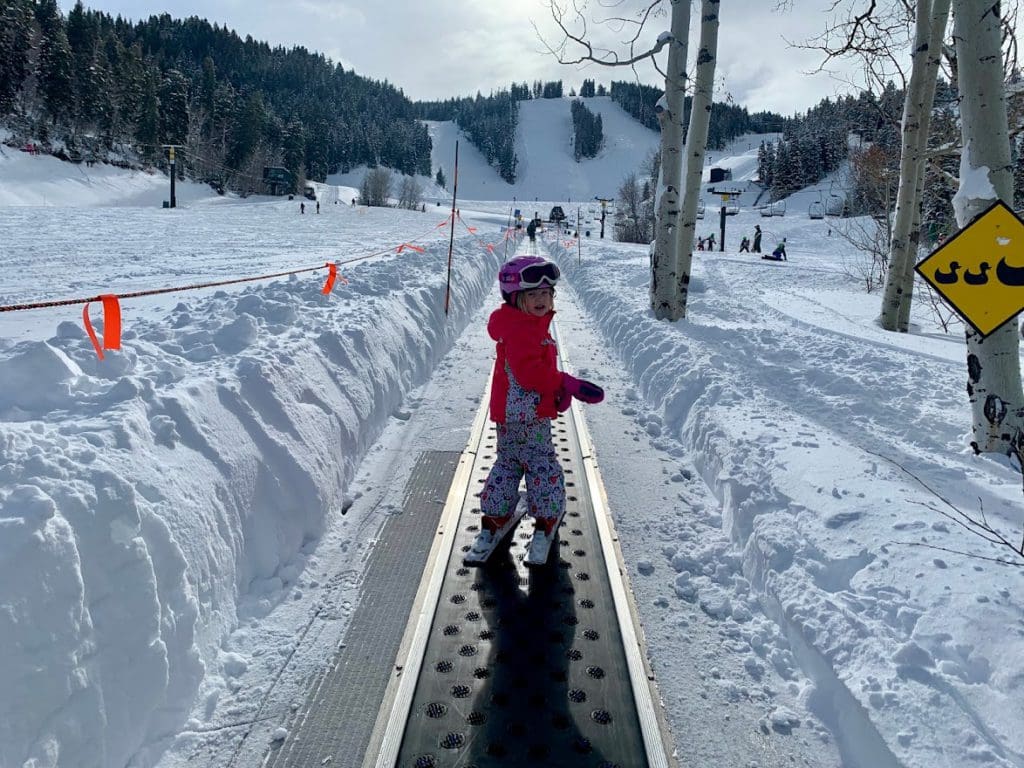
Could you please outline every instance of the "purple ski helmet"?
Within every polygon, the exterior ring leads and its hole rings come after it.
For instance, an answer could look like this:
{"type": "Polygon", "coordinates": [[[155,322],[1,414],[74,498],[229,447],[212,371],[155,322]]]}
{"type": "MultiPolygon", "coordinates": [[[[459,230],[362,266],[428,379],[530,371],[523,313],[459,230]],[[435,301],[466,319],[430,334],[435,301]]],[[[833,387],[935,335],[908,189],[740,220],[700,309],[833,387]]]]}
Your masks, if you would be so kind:
{"type": "Polygon", "coordinates": [[[502,295],[507,301],[511,301],[516,292],[535,288],[545,285],[554,287],[561,276],[557,265],[539,256],[518,256],[505,263],[499,270],[498,278],[502,295]]]}

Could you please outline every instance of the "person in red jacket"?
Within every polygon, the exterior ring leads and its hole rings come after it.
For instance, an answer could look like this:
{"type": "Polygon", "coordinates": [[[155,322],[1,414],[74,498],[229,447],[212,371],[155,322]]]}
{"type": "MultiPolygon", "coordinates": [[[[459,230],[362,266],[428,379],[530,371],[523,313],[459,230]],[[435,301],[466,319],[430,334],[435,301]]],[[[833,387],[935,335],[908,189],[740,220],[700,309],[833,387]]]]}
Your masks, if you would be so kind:
{"type": "Polygon", "coordinates": [[[487,331],[497,344],[490,403],[490,417],[497,425],[497,455],[481,493],[482,536],[501,537],[512,518],[519,499],[518,489],[521,478],[526,475],[527,511],[535,520],[535,533],[532,545],[547,548],[564,513],[565,501],[564,475],[552,441],[550,420],[569,407],[573,395],[588,402],[599,402],[604,395],[600,388],[559,371],[557,365],[557,347],[549,331],[554,315],[555,286],[560,277],[559,268],[553,263],[537,256],[519,256],[506,263],[498,273],[504,304],[490,315],[487,331]]]}

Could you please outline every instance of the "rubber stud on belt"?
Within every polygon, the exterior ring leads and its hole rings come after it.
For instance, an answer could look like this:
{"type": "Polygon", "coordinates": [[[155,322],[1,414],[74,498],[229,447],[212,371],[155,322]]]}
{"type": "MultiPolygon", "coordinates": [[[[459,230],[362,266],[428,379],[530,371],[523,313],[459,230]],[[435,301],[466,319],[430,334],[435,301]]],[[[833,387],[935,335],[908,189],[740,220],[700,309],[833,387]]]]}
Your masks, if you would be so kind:
{"type": "Polygon", "coordinates": [[[612,717],[610,713],[603,709],[596,709],[591,714],[592,719],[599,724],[606,725],[612,721],[612,717]]]}
{"type": "Polygon", "coordinates": [[[443,737],[440,743],[440,746],[446,749],[456,749],[462,746],[465,742],[465,738],[462,733],[450,732],[443,737]]]}

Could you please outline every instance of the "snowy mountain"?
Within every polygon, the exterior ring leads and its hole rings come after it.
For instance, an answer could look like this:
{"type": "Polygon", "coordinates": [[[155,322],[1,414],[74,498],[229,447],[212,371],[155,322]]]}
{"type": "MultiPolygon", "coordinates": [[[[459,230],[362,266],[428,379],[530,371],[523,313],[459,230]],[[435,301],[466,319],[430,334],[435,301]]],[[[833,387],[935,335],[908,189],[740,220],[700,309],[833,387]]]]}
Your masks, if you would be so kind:
{"type": "MultiPolygon", "coordinates": [[[[461,200],[570,202],[591,201],[595,197],[613,197],[627,174],[636,171],[659,146],[659,135],[643,126],[607,97],[594,97],[583,100],[591,111],[602,116],[605,144],[597,157],[576,162],[573,157],[570,98],[525,100],[521,102],[516,139],[516,152],[518,157],[517,182],[511,185],[504,181],[452,122],[427,121],[432,143],[432,169],[443,168],[448,182],[448,191],[431,189],[441,200],[451,198],[456,144],[459,140],[459,166],[458,195],[461,200]]],[[[333,176],[327,182],[358,187],[366,169],[358,169],[349,174],[333,176]]]]}
{"type": "MultiPolygon", "coordinates": [[[[482,328],[498,299],[494,271],[516,244],[502,239],[510,198],[466,150],[467,200],[454,240],[452,312],[444,314],[449,232],[443,207],[420,212],[347,206],[354,184],[321,186],[322,212],[283,199],[218,197],[201,186],[179,185],[181,208],[161,210],[165,178],[64,164],[4,148],[0,154],[0,305],[157,289],[305,269],[289,277],[123,300],[123,347],[98,360],[76,305],[0,313],[0,645],[0,765],[62,768],[257,765],[268,747],[292,736],[283,728],[344,641],[375,546],[402,504],[405,483],[421,451],[462,451],[492,363],[493,345],[482,328]],[[325,261],[338,261],[345,280],[324,296],[325,261]]],[[[944,333],[926,302],[916,306],[911,334],[887,335],[875,325],[879,298],[863,292],[855,273],[861,256],[836,231],[843,222],[808,218],[809,204],[829,193],[826,184],[789,199],[785,216],[764,218],[746,203],[727,221],[726,251],[696,255],[687,321],[654,322],[648,307],[646,247],[593,239],[541,241],[566,272],[557,297],[559,338],[575,372],[603,383],[609,398],[585,412],[680,760],[695,766],[793,765],[862,768],[1024,764],[1024,570],[991,561],[1001,553],[948,521],[943,509],[984,510],[988,522],[1020,541],[1020,475],[1007,461],[970,453],[962,333],[944,333]],[[787,237],[789,263],[768,263],[735,247],[757,224],[767,246],[787,237]]],[[[524,113],[522,196],[583,199],[645,160],[644,129],[623,129],[622,147],[575,167],[567,143],[568,101],[538,103],[524,113]]],[[[748,137],[709,161],[748,185],[758,139],[748,137]]]]}
{"type": "MultiPolygon", "coordinates": [[[[545,217],[551,205],[562,204],[568,213],[577,206],[595,207],[594,197],[614,198],[628,174],[642,176],[651,156],[659,150],[660,135],[640,124],[607,96],[582,99],[589,110],[602,116],[605,143],[598,156],[577,161],[573,158],[571,104],[576,98],[522,100],[515,143],[519,162],[516,184],[507,184],[453,122],[427,121],[432,143],[432,169],[443,169],[448,182],[447,191],[436,187],[433,178],[421,178],[427,201],[446,204],[451,202],[456,140],[459,144],[458,200],[463,201],[514,201],[527,217],[536,212],[545,217]]],[[[720,204],[720,199],[707,190],[720,186],[738,190],[742,194],[732,202],[749,207],[763,194],[757,183],[757,150],[762,140],[774,140],[778,134],[740,136],[724,151],[707,151],[702,198],[710,209],[720,204]],[[725,186],[709,184],[712,167],[727,169],[733,177],[725,186]]],[[[328,184],[359,188],[367,169],[363,166],[345,174],[334,174],[327,179],[328,184]]]]}

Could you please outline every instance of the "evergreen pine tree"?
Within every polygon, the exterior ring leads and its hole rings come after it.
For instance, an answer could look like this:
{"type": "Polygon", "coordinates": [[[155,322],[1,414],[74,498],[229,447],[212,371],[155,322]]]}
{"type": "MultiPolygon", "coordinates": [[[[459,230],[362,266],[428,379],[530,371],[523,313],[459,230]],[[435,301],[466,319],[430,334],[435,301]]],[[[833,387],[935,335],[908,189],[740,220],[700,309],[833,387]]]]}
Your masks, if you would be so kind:
{"type": "Polygon", "coordinates": [[[160,143],[160,121],[159,100],[157,86],[158,71],[151,70],[143,73],[143,82],[140,102],[135,124],[135,137],[140,153],[151,160],[159,157],[160,143]]]}
{"type": "Polygon", "coordinates": [[[98,20],[95,14],[85,12],[82,1],[78,0],[68,15],[66,25],[67,38],[72,57],[72,71],[74,82],[73,103],[74,129],[93,126],[98,114],[102,76],[97,61],[97,49],[99,38],[98,20]]]}
{"type": "Polygon", "coordinates": [[[12,109],[15,97],[19,91],[27,73],[26,69],[27,55],[31,45],[31,34],[33,18],[31,0],[6,0],[0,7],[0,114],[12,109]]]}
{"type": "Polygon", "coordinates": [[[297,120],[291,120],[288,125],[282,138],[283,158],[283,166],[293,173],[293,178],[297,180],[305,177],[306,167],[306,141],[302,123],[297,120]]]}
{"type": "Polygon", "coordinates": [[[231,123],[228,153],[229,164],[233,167],[237,168],[241,166],[243,161],[254,151],[260,140],[266,116],[262,97],[259,93],[248,96],[237,108],[231,123]]]}
{"type": "Polygon", "coordinates": [[[161,143],[167,144],[184,144],[188,138],[189,119],[188,83],[183,74],[177,70],[171,69],[164,74],[159,93],[161,143]]]}
{"type": "Polygon", "coordinates": [[[72,56],[66,33],[65,24],[55,0],[39,0],[36,10],[36,19],[39,24],[41,33],[39,62],[38,85],[44,108],[54,126],[69,123],[74,100],[74,85],[72,56]]]}

